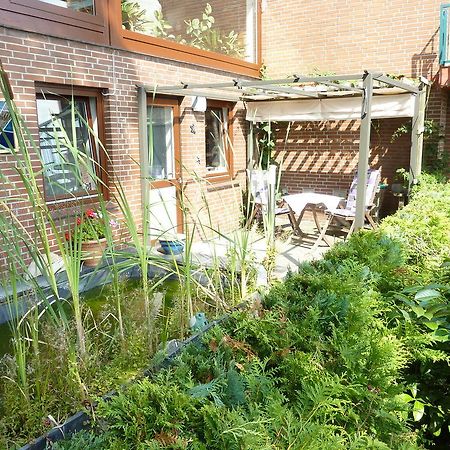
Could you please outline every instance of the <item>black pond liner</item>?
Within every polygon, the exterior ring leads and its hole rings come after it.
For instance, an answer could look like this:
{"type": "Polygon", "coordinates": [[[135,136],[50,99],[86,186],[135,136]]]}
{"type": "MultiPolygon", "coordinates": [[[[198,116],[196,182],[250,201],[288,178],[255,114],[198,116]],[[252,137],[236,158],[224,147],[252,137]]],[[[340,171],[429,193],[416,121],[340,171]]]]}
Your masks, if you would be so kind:
{"type": "MultiPolygon", "coordinates": [[[[18,296],[17,304],[13,306],[6,300],[11,297],[12,290],[12,286],[4,288],[0,286],[0,325],[8,322],[18,317],[22,317],[30,309],[36,305],[36,301],[32,294],[38,286],[48,299],[46,305],[42,304],[42,308],[52,303],[56,300],[48,282],[44,276],[39,276],[31,282],[22,281],[17,283],[16,289],[18,296]]],[[[80,276],[80,294],[86,293],[94,288],[105,286],[111,283],[113,280],[112,260],[105,257],[97,268],[89,268],[83,267],[80,276]]],[[[63,271],[56,275],[57,286],[59,298],[63,300],[70,300],[71,295],[66,273],[63,271]]],[[[177,275],[171,271],[152,264],[150,258],[148,266],[148,279],[154,279],[161,278],[171,273],[167,280],[177,280],[177,275]]],[[[120,273],[121,281],[139,279],[141,276],[140,266],[137,264],[120,273]]],[[[205,276],[200,273],[194,271],[192,275],[200,283],[204,285],[208,282],[205,276]]],[[[127,259],[119,256],[115,258],[115,262],[119,265],[127,259]]]]}
{"type": "MultiPolygon", "coordinates": [[[[80,411],[67,419],[62,425],[54,427],[50,431],[20,448],[19,450],[45,450],[50,448],[53,443],[66,439],[77,432],[90,429],[90,417],[87,412],[80,411]]],[[[170,366],[173,362],[174,358],[178,356],[183,350],[191,344],[198,342],[204,334],[212,328],[221,323],[229,318],[229,314],[227,314],[211,322],[200,331],[192,336],[182,341],[177,341],[177,345],[175,349],[168,353],[166,357],[158,364],[145,369],[142,373],[141,377],[137,377],[124,384],[122,388],[127,386],[144,377],[148,378],[161,370],[170,366]]],[[[106,401],[118,394],[118,391],[112,391],[101,397],[106,401]]],[[[237,306],[234,310],[242,309],[246,304],[245,303],[237,306]]]]}

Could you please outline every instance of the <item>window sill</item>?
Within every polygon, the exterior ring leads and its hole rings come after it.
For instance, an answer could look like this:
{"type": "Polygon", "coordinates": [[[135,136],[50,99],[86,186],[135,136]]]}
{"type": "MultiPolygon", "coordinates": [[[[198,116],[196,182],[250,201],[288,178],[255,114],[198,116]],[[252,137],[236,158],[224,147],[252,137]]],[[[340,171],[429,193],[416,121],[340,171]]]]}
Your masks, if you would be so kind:
{"type": "MultiPolygon", "coordinates": [[[[63,220],[69,218],[69,219],[80,215],[89,207],[96,208],[98,207],[99,203],[96,197],[88,197],[83,199],[79,199],[69,200],[65,202],[55,203],[48,204],[49,211],[51,216],[53,220],[58,221],[63,220]]],[[[106,204],[106,210],[109,212],[118,212],[118,206],[109,200],[106,204]]]]}
{"type": "Polygon", "coordinates": [[[222,182],[211,185],[207,187],[207,192],[216,192],[229,189],[238,187],[240,186],[239,182],[235,181],[234,181],[230,178],[226,179],[228,180],[223,180],[222,182]]]}
{"type": "Polygon", "coordinates": [[[205,177],[206,180],[210,183],[221,183],[227,181],[231,181],[232,177],[230,173],[226,172],[222,172],[214,173],[208,172],[205,177]]]}

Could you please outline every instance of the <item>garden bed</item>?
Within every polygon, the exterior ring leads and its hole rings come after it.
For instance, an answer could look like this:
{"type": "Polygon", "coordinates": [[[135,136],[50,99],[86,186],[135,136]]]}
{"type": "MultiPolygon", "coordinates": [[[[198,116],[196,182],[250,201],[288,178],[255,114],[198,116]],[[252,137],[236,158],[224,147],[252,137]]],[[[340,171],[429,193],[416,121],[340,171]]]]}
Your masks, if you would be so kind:
{"type": "Polygon", "coordinates": [[[301,266],[299,273],[290,275],[286,281],[272,288],[260,308],[234,314],[225,322],[206,333],[200,343],[188,346],[168,367],[128,387],[107,402],[100,402],[95,414],[96,422],[93,431],[77,434],[70,440],[56,445],[57,449],[120,449],[137,448],[254,449],[318,448],[323,449],[382,449],[447,448],[450,398],[449,386],[450,280],[450,185],[427,181],[416,193],[409,205],[382,224],[380,231],[358,233],[345,244],[338,245],[326,254],[323,260],[301,266]]]}

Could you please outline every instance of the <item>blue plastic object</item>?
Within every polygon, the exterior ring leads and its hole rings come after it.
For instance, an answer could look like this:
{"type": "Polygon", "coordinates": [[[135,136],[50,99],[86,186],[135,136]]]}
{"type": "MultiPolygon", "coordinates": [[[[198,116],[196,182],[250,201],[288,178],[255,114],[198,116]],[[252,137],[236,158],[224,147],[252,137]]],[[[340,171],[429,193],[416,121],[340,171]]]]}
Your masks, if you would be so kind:
{"type": "Polygon", "coordinates": [[[180,254],[183,252],[184,248],[184,243],[178,240],[166,240],[160,239],[159,242],[161,246],[162,251],[166,254],[180,254]]]}

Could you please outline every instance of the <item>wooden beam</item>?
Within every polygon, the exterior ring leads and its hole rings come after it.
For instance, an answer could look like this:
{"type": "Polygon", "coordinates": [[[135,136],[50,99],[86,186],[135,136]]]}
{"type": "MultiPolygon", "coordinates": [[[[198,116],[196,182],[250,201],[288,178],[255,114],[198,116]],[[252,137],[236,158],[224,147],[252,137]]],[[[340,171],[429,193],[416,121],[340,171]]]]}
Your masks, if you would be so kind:
{"type": "Polygon", "coordinates": [[[413,86],[394,79],[384,75],[379,75],[381,76],[374,76],[374,78],[378,81],[382,82],[393,87],[397,87],[409,92],[415,93],[417,94],[419,90],[418,89],[418,88],[413,86]]]}
{"type": "Polygon", "coordinates": [[[417,183],[418,178],[421,174],[422,166],[423,140],[425,114],[425,110],[427,91],[427,87],[422,83],[416,96],[415,100],[414,115],[412,119],[411,145],[410,160],[410,184],[412,185],[417,183]]]}

